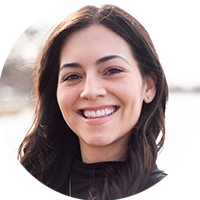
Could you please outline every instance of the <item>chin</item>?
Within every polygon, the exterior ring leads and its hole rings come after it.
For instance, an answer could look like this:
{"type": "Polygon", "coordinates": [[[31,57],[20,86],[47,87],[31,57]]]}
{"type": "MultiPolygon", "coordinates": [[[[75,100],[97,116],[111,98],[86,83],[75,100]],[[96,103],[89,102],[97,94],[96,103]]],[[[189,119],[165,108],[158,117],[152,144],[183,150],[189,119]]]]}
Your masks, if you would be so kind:
{"type": "Polygon", "coordinates": [[[100,136],[102,137],[96,136],[98,137],[92,137],[85,139],[85,141],[88,145],[96,147],[102,147],[107,146],[113,142],[112,139],[109,138],[105,136],[100,136]]]}

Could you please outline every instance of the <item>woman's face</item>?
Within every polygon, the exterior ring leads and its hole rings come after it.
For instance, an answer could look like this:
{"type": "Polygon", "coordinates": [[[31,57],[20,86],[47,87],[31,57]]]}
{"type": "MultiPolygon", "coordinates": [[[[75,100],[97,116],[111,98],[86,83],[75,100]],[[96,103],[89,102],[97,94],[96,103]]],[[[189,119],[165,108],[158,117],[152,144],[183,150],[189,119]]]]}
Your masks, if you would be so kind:
{"type": "Polygon", "coordinates": [[[68,125],[78,137],[80,142],[88,145],[101,147],[121,142],[126,143],[131,135],[130,131],[136,124],[140,116],[143,100],[147,101],[148,82],[147,78],[142,78],[136,61],[133,57],[129,46],[125,40],[110,29],[101,25],[92,25],[90,27],[76,31],[67,37],[62,46],[60,57],[60,68],[57,92],[57,98],[60,109],[65,120],[68,125]]]}

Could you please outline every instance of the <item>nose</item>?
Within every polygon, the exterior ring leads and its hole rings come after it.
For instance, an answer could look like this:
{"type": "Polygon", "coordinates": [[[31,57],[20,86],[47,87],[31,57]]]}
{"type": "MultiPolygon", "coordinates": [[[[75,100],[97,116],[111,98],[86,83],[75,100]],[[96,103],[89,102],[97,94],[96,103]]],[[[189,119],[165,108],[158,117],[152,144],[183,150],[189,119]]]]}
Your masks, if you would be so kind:
{"type": "Polygon", "coordinates": [[[99,97],[105,97],[107,95],[107,91],[103,83],[103,80],[98,80],[101,79],[97,77],[90,75],[92,76],[88,76],[85,81],[83,89],[80,95],[81,98],[84,99],[91,100],[95,100],[99,97]]]}

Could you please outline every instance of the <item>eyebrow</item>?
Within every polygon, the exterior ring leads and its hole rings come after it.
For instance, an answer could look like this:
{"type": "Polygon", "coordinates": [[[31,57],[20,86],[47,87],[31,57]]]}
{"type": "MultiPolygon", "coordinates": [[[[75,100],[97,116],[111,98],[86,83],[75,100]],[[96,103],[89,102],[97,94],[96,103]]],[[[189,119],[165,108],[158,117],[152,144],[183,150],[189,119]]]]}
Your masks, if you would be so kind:
{"type": "MultiPolygon", "coordinates": [[[[119,58],[123,60],[128,64],[130,65],[128,61],[124,58],[120,56],[116,55],[108,55],[110,56],[106,56],[101,58],[96,61],[96,65],[103,63],[115,58],[119,58]]],[[[77,68],[81,68],[81,65],[79,63],[75,63],[76,62],[72,63],[66,63],[61,66],[60,69],[61,70],[64,68],[68,67],[77,68]]]]}
{"type": "Polygon", "coordinates": [[[116,55],[108,55],[110,56],[106,56],[102,58],[101,58],[98,60],[96,62],[97,65],[112,59],[117,58],[123,59],[126,63],[130,65],[126,59],[120,56],[116,55]]]}
{"type": "Polygon", "coordinates": [[[71,67],[72,68],[81,68],[81,65],[77,63],[67,63],[63,64],[60,68],[60,72],[63,68],[71,67]]]}

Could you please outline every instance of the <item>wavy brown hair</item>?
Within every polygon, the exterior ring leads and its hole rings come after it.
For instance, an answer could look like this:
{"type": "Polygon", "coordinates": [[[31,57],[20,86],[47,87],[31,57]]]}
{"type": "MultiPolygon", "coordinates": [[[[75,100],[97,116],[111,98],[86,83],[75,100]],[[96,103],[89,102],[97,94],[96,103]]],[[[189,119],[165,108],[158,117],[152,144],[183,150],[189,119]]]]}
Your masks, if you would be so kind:
{"type": "Polygon", "coordinates": [[[105,5],[99,8],[92,6],[86,6],[71,14],[53,29],[38,57],[36,64],[37,69],[36,74],[35,87],[37,98],[37,102],[34,121],[31,129],[27,134],[19,148],[18,157],[21,163],[33,176],[46,185],[59,192],[68,195],[69,178],[72,170],[72,166],[75,156],[80,149],[78,138],[68,126],[64,120],[58,105],[56,96],[59,68],[59,58],[62,45],[67,36],[77,30],[85,28],[95,24],[100,24],[105,26],[112,30],[126,40],[132,51],[132,55],[137,62],[142,76],[151,76],[155,74],[157,79],[156,86],[157,90],[154,100],[149,104],[143,103],[141,114],[136,126],[132,130],[132,134],[130,139],[125,161],[116,169],[110,170],[105,174],[105,178],[98,187],[93,187],[88,193],[88,198],[91,199],[95,196],[99,199],[117,199],[126,197],[140,192],[146,184],[155,165],[158,151],[163,147],[165,136],[165,109],[168,96],[168,88],[165,76],[154,46],[148,33],[140,23],[125,11],[113,5],[105,5]]]}

